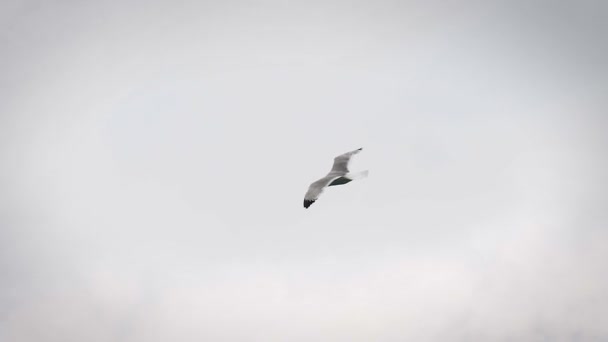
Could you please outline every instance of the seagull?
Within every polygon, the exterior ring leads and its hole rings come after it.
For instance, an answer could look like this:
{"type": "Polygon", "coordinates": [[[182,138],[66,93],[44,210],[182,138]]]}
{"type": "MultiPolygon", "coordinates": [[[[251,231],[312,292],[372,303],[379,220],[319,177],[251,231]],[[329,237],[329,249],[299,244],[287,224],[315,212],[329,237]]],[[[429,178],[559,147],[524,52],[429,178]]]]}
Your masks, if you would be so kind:
{"type": "Polygon", "coordinates": [[[330,172],[324,177],[312,183],[305,195],[303,204],[306,209],[312,205],[319,197],[325,188],[329,186],[343,185],[352,181],[353,180],[364,178],[368,176],[368,170],[357,173],[349,173],[348,166],[352,156],[360,152],[362,148],[359,149],[345,153],[334,158],[333,166],[330,172]]]}

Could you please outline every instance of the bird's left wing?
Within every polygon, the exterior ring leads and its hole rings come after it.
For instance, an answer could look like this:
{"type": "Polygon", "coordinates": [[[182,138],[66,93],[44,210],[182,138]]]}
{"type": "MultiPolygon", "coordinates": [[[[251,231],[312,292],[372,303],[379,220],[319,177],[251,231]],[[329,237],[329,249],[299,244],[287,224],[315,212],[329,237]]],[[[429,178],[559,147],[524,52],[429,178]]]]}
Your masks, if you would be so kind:
{"type": "Polygon", "coordinates": [[[324,190],[336,177],[326,176],[314,182],[310,185],[308,190],[305,195],[303,204],[305,208],[309,207],[317,200],[324,190]]]}

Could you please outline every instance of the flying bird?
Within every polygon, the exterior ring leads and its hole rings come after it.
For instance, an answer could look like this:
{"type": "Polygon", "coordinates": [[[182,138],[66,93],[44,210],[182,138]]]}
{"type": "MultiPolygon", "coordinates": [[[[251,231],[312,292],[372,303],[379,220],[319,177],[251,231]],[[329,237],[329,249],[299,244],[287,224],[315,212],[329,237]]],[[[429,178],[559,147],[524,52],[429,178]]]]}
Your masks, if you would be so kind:
{"type": "Polygon", "coordinates": [[[357,179],[368,177],[368,170],[356,173],[350,173],[348,167],[350,161],[352,156],[360,152],[362,148],[359,149],[345,153],[334,158],[334,162],[331,171],[324,177],[312,183],[304,197],[304,208],[310,207],[319,197],[325,188],[329,186],[343,185],[357,179]]]}

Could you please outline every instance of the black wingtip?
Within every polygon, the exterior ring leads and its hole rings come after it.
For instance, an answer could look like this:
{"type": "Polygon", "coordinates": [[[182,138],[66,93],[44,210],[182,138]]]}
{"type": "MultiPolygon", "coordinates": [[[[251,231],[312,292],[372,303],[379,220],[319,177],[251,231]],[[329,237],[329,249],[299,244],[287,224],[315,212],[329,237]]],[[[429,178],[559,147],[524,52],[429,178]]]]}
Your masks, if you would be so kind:
{"type": "Polygon", "coordinates": [[[307,200],[305,199],[303,203],[304,204],[304,208],[306,208],[306,209],[312,205],[315,201],[313,200],[307,200]]]}
{"type": "Polygon", "coordinates": [[[361,151],[363,148],[362,147],[357,150],[361,151]]]}

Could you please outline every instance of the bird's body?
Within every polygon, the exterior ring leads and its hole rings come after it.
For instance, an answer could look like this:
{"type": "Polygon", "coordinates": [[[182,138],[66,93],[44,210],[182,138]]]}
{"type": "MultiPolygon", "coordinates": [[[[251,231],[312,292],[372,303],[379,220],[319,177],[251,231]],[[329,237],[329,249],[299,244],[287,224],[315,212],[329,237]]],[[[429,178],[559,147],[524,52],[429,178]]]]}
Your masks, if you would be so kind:
{"type": "Polygon", "coordinates": [[[349,172],[348,165],[352,156],[360,152],[362,148],[345,153],[334,158],[334,162],[331,171],[324,177],[312,183],[309,187],[304,199],[304,207],[307,208],[316,201],[326,187],[341,185],[351,182],[353,180],[363,178],[368,175],[368,171],[359,172],[354,174],[349,172]]]}

